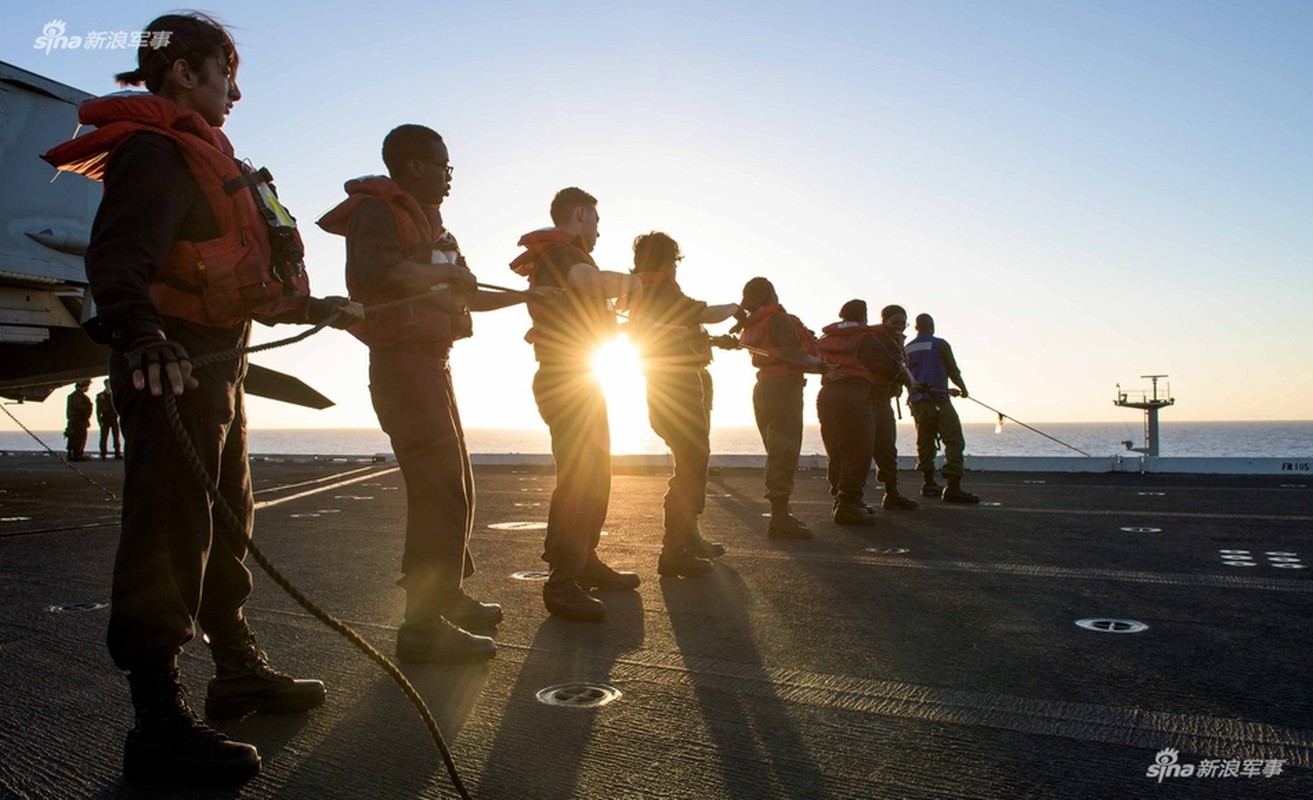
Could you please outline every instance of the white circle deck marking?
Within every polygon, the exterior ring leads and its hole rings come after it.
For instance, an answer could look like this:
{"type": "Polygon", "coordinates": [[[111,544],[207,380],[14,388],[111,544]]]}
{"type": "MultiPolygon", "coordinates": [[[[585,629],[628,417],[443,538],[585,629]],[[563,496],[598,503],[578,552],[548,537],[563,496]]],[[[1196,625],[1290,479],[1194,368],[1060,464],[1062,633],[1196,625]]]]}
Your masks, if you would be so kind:
{"type": "Polygon", "coordinates": [[[1290,557],[1299,555],[1295,552],[1285,551],[1265,551],[1265,555],[1270,556],[1275,556],[1290,557]]]}
{"type": "Polygon", "coordinates": [[[1222,562],[1225,565],[1235,567],[1256,567],[1258,563],[1251,561],[1231,560],[1227,560],[1222,562]]]}
{"type": "Polygon", "coordinates": [[[509,530],[513,531],[524,530],[542,530],[548,527],[547,522],[515,521],[510,522],[494,523],[487,525],[488,529],[496,530],[509,530]]]}
{"type": "Polygon", "coordinates": [[[871,547],[865,549],[865,552],[889,555],[898,555],[905,554],[910,551],[906,548],[897,547],[881,548],[871,547]]]}
{"type": "Polygon", "coordinates": [[[17,522],[30,521],[32,517],[24,516],[12,516],[0,518],[0,522],[17,522]]]}
{"type": "Polygon", "coordinates": [[[1269,562],[1276,564],[1281,563],[1300,563],[1301,559],[1297,557],[1287,557],[1269,556],[1268,558],[1269,562]]]}
{"type": "Polygon", "coordinates": [[[1275,563],[1271,565],[1275,568],[1292,569],[1305,569],[1307,565],[1290,563],[1275,563]]]}
{"type": "Polygon", "coordinates": [[[622,697],[622,692],[614,686],[597,683],[570,683],[548,686],[535,694],[538,701],[551,706],[575,708],[594,708],[606,705],[622,697]]]}
{"type": "Polygon", "coordinates": [[[334,514],[342,512],[340,509],[331,508],[329,509],[318,509],[316,513],[323,514],[334,514]]]}
{"type": "Polygon", "coordinates": [[[546,570],[525,570],[512,573],[511,577],[517,580],[532,581],[546,581],[550,573],[546,570]]]}
{"type": "Polygon", "coordinates": [[[515,507],[539,507],[543,504],[540,502],[516,502],[512,504],[515,507]]]}
{"type": "Polygon", "coordinates": [[[310,512],[305,513],[295,513],[288,516],[293,519],[310,518],[317,518],[320,516],[318,513],[310,512]]]}
{"type": "Polygon", "coordinates": [[[1165,492],[1155,491],[1139,491],[1136,496],[1161,497],[1165,496],[1165,492]]]}
{"type": "Polygon", "coordinates": [[[1221,549],[1217,552],[1224,554],[1248,554],[1251,552],[1248,550],[1232,549],[1221,549]]]}
{"type": "Polygon", "coordinates": [[[86,601],[74,603],[48,606],[45,611],[53,613],[78,613],[94,611],[104,609],[109,607],[108,603],[92,601],[86,601]]]}
{"type": "Polygon", "coordinates": [[[1120,530],[1124,532],[1137,533],[1155,533],[1162,532],[1161,528],[1145,526],[1129,526],[1127,527],[1121,527],[1120,530]]]}
{"type": "Polygon", "coordinates": [[[1109,633],[1126,634],[1143,632],[1150,627],[1146,624],[1135,620],[1104,618],[1086,618],[1075,621],[1076,625],[1084,629],[1109,633]]]}
{"type": "Polygon", "coordinates": [[[365,500],[372,500],[373,496],[344,495],[337,495],[332,499],[343,500],[354,500],[358,501],[365,500]]]}
{"type": "Polygon", "coordinates": [[[998,507],[1002,506],[1002,502],[992,501],[988,501],[984,502],[980,502],[978,505],[985,507],[998,507]]]}

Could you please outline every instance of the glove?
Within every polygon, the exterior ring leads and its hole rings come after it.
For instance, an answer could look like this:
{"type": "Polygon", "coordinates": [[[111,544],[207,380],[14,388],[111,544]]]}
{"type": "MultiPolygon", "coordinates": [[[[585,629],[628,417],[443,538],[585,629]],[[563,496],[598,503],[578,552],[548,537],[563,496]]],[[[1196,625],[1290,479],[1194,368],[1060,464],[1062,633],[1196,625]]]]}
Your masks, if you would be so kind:
{"type": "Polygon", "coordinates": [[[738,339],[731,335],[726,334],[707,338],[709,343],[717,348],[729,350],[740,349],[741,345],[738,339]]]}
{"type": "Polygon", "coordinates": [[[308,321],[316,325],[326,322],[336,313],[338,317],[328,323],[333,327],[340,329],[348,328],[362,320],[364,316],[363,308],[357,303],[345,297],[337,296],[329,296],[322,298],[309,298],[308,321]]]}
{"type": "Polygon", "coordinates": [[[190,357],[180,342],[163,338],[149,337],[134,342],[124,353],[130,369],[134,386],[138,391],[149,386],[152,396],[162,396],[161,377],[167,378],[174,395],[180,395],[185,388],[194,388],[198,385],[195,379],[190,377],[191,369],[190,357]]]}
{"type": "Polygon", "coordinates": [[[151,365],[159,365],[165,368],[169,363],[190,362],[190,358],[183,345],[175,340],[153,338],[137,341],[125,353],[129,367],[133,371],[147,371],[151,365]]]}

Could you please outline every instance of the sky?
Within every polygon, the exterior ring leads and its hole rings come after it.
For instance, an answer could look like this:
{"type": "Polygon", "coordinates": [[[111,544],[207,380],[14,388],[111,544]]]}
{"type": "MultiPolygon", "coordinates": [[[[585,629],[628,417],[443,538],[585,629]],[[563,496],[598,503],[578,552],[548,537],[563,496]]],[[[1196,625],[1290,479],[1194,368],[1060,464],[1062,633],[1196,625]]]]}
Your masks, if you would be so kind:
{"type": "MultiPolygon", "coordinates": [[[[234,29],[240,51],[242,98],[225,128],[240,154],[274,172],[283,201],[301,221],[315,293],[343,293],[343,241],[318,230],[312,221],[342,198],[343,180],[381,171],[380,140],[397,123],[422,123],[443,133],[456,173],[443,215],[481,281],[523,287],[507,267],[520,234],[549,224],[547,209],[555,190],[576,184],[599,198],[601,238],[594,256],[605,269],[629,270],[634,235],[657,229],[675,236],[685,253],[678,280],[689,295],[713,303],[735,302],[749,277],[770,277],[785,307],[818,332],[850,297],[930,313],[953,348],[973,396],[1023,421],[1139,421],[1139,412],[1114,408],[1115,387],[1148,388],[1141,374],[1167,374],[1177,403],[1163,418],[1170,420],[1309,420],[1313,384],[1313,4],[1305,2],[759,2],[302,2],[229,2],[212,10],[234,29]]],[[[112,74],[134,66],[132,50],[34,49],[44,24],[62,19],[69,34],[138,30],[167,7],[131,2],[39,2],[0,9],[0,59],[95,94],[113,92],[112,74]]],[[[514,308],[475,316],[476,335],[455,345],[452,367],[466,427],[536,427],[527,313],[514,308]]],[[[365,348],[345,333],[331,331],[254,361],[297,375],[338,403],[322,412],[252,398],[247,411],[252,428],[373,427],[365,348]]],[[[752,371],[743,352],[717,356],[715,425],[751,425],[752,371]]],[[[623,352],[606,371],[615,415],[643,425],[641,372],[623,352]]],[[[22,409],[30,427],[62,428],[62,398],[22,409]]],[[[958,404],[964,421],[990,421],[994,415],[970,402],[958,404]]],[[[257,331],[258,342],[296,332],[283,326],[257,331]]],[[[807,387],[807,419],[814,421],[815,379],[807,387]]]]}

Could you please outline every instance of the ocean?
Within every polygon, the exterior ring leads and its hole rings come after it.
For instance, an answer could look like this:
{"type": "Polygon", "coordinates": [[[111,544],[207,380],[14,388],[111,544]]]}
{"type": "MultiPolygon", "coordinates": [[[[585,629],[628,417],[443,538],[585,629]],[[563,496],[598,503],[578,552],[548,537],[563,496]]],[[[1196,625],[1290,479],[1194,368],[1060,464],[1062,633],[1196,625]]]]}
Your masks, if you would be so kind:
{"type": "MultiPolygon", "coordinates": [[[[1161,429],[1160,455],[1170,457],[1248,457],[1313,458],[1313,421],[1279,421],[1275,422],[1164,422],[1161,429]]],[[[249,436],[249,450],[254,454],[372,455],[391,451],[387,437],[378,429],[253,429],[249,436]]],[[[988,423],[969,423],[964,426],[968,456],[1080,456],[1077,452],[1009,421],[1000,430],[988,423]]],[[[1032,426],[1060,441],[1100,458],[1125,451],[1123,440],[1142,446],[1143,433],[1139,425],[1116,423],[1046,423],[1032,426]]],[[[526,429],[467,429],[467,442],[471,453],[550,454],[550,440],[545,426],[526,429]]],[[[712,452],[718,454],[764,454],[759,434],[754,427],[722,426],[712,430],[712,452]]],[[[613,436],[613,450],[619,454],[659,454],[667,451],[661,440],[648,430],[643,436],[629,437],[613,436]]],[[[8,419],[0,417],[0,451],[30,451],[43,449],[8,419]]],[[[915,430],[908,421],[898,427],[898,454],[915,455],[915,430]]],[[[804,433],[803,454],[824,454],[818,427],[812,424],[804,433]]],[[[40,431],[36,433],[48,446],[62,451],[64,442],[60,431],[40,431]]],[[[93,426],[89,440],[89,452],[97,448],[98,434],[93,426]]]]}

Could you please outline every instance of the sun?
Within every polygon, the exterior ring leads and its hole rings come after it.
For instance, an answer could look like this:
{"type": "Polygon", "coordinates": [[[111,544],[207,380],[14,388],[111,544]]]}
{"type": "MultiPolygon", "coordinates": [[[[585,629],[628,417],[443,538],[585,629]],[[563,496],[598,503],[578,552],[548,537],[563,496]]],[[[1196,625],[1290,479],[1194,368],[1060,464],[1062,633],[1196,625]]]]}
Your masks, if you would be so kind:
{"type": "Polygon", "coordinates": [[[593,357],[593,371],[604,392],[607,401],[613,454],[629,454],[655,452],[663,447],[651,429],[647,411],[646,384],[639,352],[623,332],[597,349],[593,357]]]}

